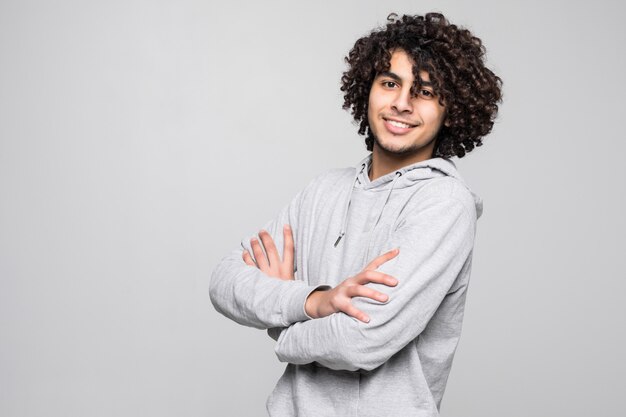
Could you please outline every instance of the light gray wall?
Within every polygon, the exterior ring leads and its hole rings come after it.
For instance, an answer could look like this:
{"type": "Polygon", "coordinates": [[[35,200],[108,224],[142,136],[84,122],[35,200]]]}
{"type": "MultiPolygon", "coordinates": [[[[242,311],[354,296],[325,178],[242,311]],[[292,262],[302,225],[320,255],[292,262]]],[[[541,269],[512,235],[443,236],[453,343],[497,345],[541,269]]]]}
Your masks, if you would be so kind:
{"type": "Polygon", "coordinates": [[[463,176],[484,200],[485,212],[479,224],[464,330],[441,413],[446,417],[617,416],[624,412],[625,339],[624,164],[624,5],[617,1],[373,1],[310,2],[110,1],[0,1],[0,416],[264,416],[265,400],[283,370],[264,332],[236,325],[212,310],[207,290],[211,270],[226,253],[278,212],[309,179],[326,169],[353,165],[367,153],[347,113],[342,112],[339,78],[344,67],[343,58],[356,39],[384,21],[389,12],[418,13],[439,9],[456,23],[470,27],[487,45],[489,63],[505,82],[505,99],[499,120],[482,148],[457,162],[463,176]]]}

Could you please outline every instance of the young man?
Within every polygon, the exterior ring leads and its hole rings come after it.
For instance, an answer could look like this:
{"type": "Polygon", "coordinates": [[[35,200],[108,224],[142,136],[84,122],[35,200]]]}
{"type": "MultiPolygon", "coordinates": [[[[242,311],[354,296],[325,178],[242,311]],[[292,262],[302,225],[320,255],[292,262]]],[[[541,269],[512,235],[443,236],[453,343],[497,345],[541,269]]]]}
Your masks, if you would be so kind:
{"type": "Polygon", "coordinates": [[[215,267],[210,284],[211,301],[219,312],[241,324],[264,329],[276,340],[275,353],[288,366],[267,401],[269,416],[437,416],[461,330],[465,299],[471,268],[476,222],[482,211],[482,202],[463,181],[450,157],[461,157],[482,144],[480,139],[491,131],[501,97],[501,80],[484,66],[484,46],[467,30],[451,24],[439,13],[421,16],[392,17],[386,27],[358,40],[346,59],[348,67],[341,80],[345,108],[351,110],[370,153],[354,168],[329,170],[315,178],[255,238],[247,239],[215,267]]]}

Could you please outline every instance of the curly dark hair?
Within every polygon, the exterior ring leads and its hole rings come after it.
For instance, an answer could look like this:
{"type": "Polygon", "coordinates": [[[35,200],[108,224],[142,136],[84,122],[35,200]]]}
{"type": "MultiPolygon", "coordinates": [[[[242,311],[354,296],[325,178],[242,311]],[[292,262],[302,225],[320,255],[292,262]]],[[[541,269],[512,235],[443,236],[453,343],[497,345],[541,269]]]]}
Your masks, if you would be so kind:
{"type": "Polygon", "coordinates": [[[369,35],[359,38],[345,60],[348,66],[341,79],[341,90],[344,94],[343,109],[350,109],[355,121],[360,125],[358,133],[366,136],[365,141],[368,150],[373,151],[374,139],[368,120],[368,104],[370,89],[377,74],[389,70],[392,52],[399,49],[405,51],[414,61],[413,73],[415,81],[411,92],[419,91],[422,81],[419,75],[421,71],[427,72],[439,101],[446,109],[445,123],[441,127],[436,137],[433,157],[462,157],[476,146],[482,146],[482,138],[491,131],[498,111],[498,103],[502,101],[502,80],[486,67],[484,62],[485,50],[481,40],[473,35],[470,31],[452,24],[440,13],[428,13],[424,16],[413,16],[405,15],[400,18],[392,12],[384,29],[373,30],[369,35]]]}

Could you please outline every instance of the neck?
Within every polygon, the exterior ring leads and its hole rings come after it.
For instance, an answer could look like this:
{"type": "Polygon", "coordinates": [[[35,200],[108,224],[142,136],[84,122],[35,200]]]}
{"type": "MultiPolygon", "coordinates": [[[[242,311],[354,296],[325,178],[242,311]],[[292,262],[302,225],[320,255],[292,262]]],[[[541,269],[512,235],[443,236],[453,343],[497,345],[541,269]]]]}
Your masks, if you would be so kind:
{"type": "Polygon", "coordinates": [[[380,148],[375,142],[372,153],[372,159],[369,174],[370,181],[374,181],[378,178],[396,170],[400,169],[406,166],[432,158],[432,149],[426,149],[423,152],[416,154],[401,155],[388,152],[380,148]]]}

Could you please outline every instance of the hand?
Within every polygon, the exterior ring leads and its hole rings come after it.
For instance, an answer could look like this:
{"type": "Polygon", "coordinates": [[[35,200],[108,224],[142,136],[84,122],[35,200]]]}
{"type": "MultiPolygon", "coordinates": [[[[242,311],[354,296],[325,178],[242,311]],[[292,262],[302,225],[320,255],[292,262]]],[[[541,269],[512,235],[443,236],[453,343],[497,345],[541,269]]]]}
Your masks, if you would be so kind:
{"type": "Polygon", "coordinates": [[[345,280],[333,289],[325,291],[315,291],[308,296],[305,305],[305,311],[310,317],[317,318],[321,318],[340,311],[345,313],[350,316],[367,323],[371,320],[367,315],[352,305],[351,299],[358,296],[370,298],[381,302],[385,302],[390,298],[386,295],[364,285],[370,282],[373,282],[391,286],[397,285],[398,280],[391,276],[375,270],[389,260],[394,258],[399,253],[399,249],[394,249],[376,258],[371,262],[358,274],[345,280]]]}
{"type": "Polygon", "coordinates": [[[267,258],[263,251],[259,242],[256,238],[251,238],[251,245],[256,261],[256,264],[248,251],[245,249],[242,256],[245,263],[251,266],[255,266],[268,275],[277,278],[284,280],[294,280],[294,242],[291,227],[288,225],[283,225],[284,242],[283,261],[280,260],[277,249],[271,236],[267,231],[262,230],[258,233],[267,254],[267,258]]]}

